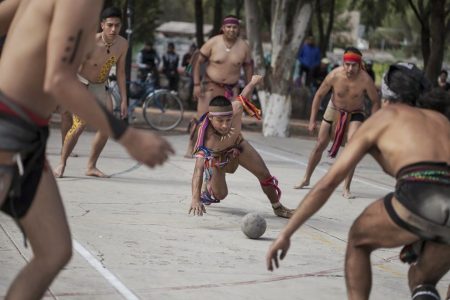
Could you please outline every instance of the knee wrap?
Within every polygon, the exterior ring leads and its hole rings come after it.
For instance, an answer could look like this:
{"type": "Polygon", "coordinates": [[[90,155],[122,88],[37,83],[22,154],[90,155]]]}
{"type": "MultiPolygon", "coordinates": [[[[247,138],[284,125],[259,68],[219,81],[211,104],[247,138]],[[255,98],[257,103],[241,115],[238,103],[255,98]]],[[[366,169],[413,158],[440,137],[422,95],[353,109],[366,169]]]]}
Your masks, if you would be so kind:
{"type": "Polygon", "coordinates": [[[428,284],[423,284],[425,285],[420,285],[415,288],[414,289],[412,293],[411,299],[414,300],[439,300],[441,299],[438,292],[435,287],[435,286],[428,284]]]}
{"type": "Polygon", "coordinates": [[[281,196],[281,191],[279,187],[278,186],[278,181],[276,177],[272,176],[269,177],[265,179],[260,181],[261,185],[264,187],[268,186],[272,186],[275,190],[277,195],[278,201],[280,200],[281,196]]]}

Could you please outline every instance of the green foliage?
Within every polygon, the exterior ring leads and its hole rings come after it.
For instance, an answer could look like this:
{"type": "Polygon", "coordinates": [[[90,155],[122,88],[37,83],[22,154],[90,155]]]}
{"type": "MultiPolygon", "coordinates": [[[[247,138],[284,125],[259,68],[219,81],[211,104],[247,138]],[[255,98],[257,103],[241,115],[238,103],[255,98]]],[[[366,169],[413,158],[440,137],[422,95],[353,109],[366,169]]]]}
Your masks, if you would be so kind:
{"type": "MultiPolygon", "coordinates": [[[[133,37],[134,41],[143,43],[148,40],[153,40],[154,32],[158,24],[158,18],[161,13],[160,8],[160,0],[134,0],[134,21],[132,25],[133,27],[133,37]]],[[[127,4],[128,0],[111,0],[106,2],[107,3],[122,9],[123,12],[126,12],[127,4]]],[[[124,27],[127,23],[126,16],[124,16],[124,27]]]]}
{"type": "Polygon", "coordinates": [[[379,27],[386,16],[389,15],[395,11],[399,11],[400,5],[403,0],[399,1],[389,0],[352,0],[350,5],[350,9],[360,10],[361,14],[361,23],[366,25],[369,31],[379,27]]]}

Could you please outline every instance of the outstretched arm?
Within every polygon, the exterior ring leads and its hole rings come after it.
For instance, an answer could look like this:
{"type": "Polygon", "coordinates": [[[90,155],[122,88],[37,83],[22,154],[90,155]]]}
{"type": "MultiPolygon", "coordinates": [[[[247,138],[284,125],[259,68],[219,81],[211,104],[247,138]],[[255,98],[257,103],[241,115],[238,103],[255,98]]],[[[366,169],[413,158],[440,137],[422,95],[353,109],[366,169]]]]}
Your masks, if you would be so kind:
{"type": "Polygon", "coordinates": [[[256,86],[258,84],[262,81],[263,77],[264,76],[258,75],[253,75],[248,83],[244,88],[240,94],[246,98],[250,98],[251,97],[256,86]]]}
{"type": "Polygon", "coordinates": [[[204,165],[205,161],[204,158],[196,158],[195,166],[192,178],[192,200],[191,205],[189,210],[189,214],[192,212],[195,217],[195,215],[202,216],[206,211],[206,210],[200,199],[201,191],[203,180],[204,165]]]}
{"type": "Polygon", "coordinates": [[[387,123],[379,114],[368,119],[355,134],[342,153],[330,169],[304,198],[298,207],[286,226],[280,233],[277,239],[271,246],[266,257],[267,268],[272,272],[274,262],[276,267],[279,267],[278,258],[278,251],[281,250],[280,259],[284,258],[290,246],[290,238],[296,230],[320,209],[326,202],[335,189],[362,158],[369,151],[379,138],[387,123]]]}

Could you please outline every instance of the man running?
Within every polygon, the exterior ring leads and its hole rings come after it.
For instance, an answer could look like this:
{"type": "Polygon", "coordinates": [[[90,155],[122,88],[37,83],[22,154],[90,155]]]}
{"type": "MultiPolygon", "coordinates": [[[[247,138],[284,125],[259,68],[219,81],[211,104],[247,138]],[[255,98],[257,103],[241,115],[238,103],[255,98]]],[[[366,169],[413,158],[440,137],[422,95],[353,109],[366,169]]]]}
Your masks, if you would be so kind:
{"type": "Polygon", "coordinates": [[[81,0],[73,1],[51,0],[5,0],[0,3],[0,35],[5,34],[10,25],[0,64],[0,209],[15,219],[28,239],[34,254],[11,284],[5,299],[41,299],[48,288],[61,269],[67,264],[72,254],[71,236],[60,194],[45,154],[49,119],[57,105],[62,105],[123,145],[135,159],[151,167],[163,163],[173,151],[170,145],[162,138],[149,132],[127,127],[125,123],[113,117],[104,106],[101,99],[96,99],[77,78],[77,70],[94,46],[98,18],[103,4],[102,0],[81,0]]]}
{"type": "Polygon", "coordinates": [[[258,75],[254,75],[249,83],[244,89],[238,99],[232,102],[223,96],[216,96],[210,102],[208,112],[201,118],[196,134],[195,153],[196,161],[192,181],[192,201],[189,212],[201,216],[206,212],[205,205],[219,202],[227,196],[228,190],[225,178],[226,173],[234,173],[239,164],[257,177],[264,192],[270,201],[275,214],[280,217],[289,218],[293,214],[293,210],[285,208],[280,202],[281,192],[279,188],[277,179],[271,175],[259,153],[243,138],[241,131],[243,108],[248,109],[249,113],[258,117],[260,112],[247,99],[252,93],[256,85],[261,81],[262,77],[258,75]]]}
{"type": "MultiPolygon", "coordinates": [[[[350,140],[355,132],[361,125],[365,118],[364,111],[364,96],[367,94],[372,102],[372,113],[379,109],[379,96],[373,81],[367,73],[362,70],[362,55],[360,51],[354,47],[350,47],[345,50],[343,58],[343,66],[336,68],[328,74],[316,93],[313,100],[309,125],[308,129],[312,135],[316,127],[316,119],[322,98],[331,90],[333,91],[332,97],[324,114],[318,135],[317,142],[310,156],[303,180],[293,188],[300,189],[310,184],[310,179],[316,167],[320,161],[323,153],[332,137],[334,141],[329,151],[329,155],[334,158],[346,137],[350,140]]],[[[351,169],[345,180],[343,196],[347,198],[352,198],[350,191],[350,185],[354,170],[351,169]]]]}
{"type": "Polygon", "coordinates": [[[436,283],[450,270],[450,222],[448,216],[450,209],[450,101],[448,93],[438,90],[425,94],[431,85],[420,70],[414,64],[398,63],[390,67],[382,82],[383,108],[366,121],[357,132],[328,172],[303,199],[292,218],[269,249],[266,259],[268,269],[273,270],[272,260],[278,268],[278,251],[281,250],[281,260],[285,257],[290,245],[290,236],[322,207],[346,174],[355,167],[365,154],[371,153],[386,173],[397,178],[395,191],[369,205],[355,221],[350,230],[347,245],[345,267],[345,276],[348,295],[349,299],[368,299],[371,287],[371,269],[370,256],[373,251],[380,248],[391,248],[407,245],[401,253],[401,260],[416,263],[411,265],[408,274],[409,286],[412,293],[412,299],[440,299],[435,287],[436,283]]]}
{"type": "MultiPolygon", "coordinates": [[[[251,51],[248,43],[239,36],[240,30],[239,19],[233,15],[229,15],[223,19],[221,30],[222,33],[208,40],[201,48],[193,60],[193,82],[194,87],[193,91],[194,99],[198,101],[197,108],[197,119],[208,111],[209,102],[214,96],[222,95],[231,100],[237,93],[237,86],[241,72],[241,67],[244,70],[246,82],[249,82],[253,73],[253,62],[251,58],[251,51]],[[201,80],[201,65],[206,63],[205,75],[201,80]]],[[[194,146],[190,143],[187,150],[186,157],[190,157],[194,146]]],[[[195,130],[195,120],[191,122],[192,126],[191,133],[195,130]]]]}
{"type": "MultiPolygon", "coordinates": [[[[113,110],[111,96],[107,88],[107,81],[111,68],[116,65],[117,81],[121,97],[121,107],[120,105],[121,118],[125,118],[127,114],[127,101],[126,86],[125,63],[128,46],[128,41],[119,35],[122,19],[121,12],[118,8],[110,7],[103,10],[101,17],[101,24],[102,32],[96,34],[96,46],[90,57],[81,66],[78,75],[80,82],[84,84],[88,90],[94,93],[98,99],[100,99],[110,112],[113,110]]],[[[86,127],[87,123],[76,115],[73,115],[73,122],[72,126],[65,136],[61,154],[61,160],[59,165],[55,168],[54,173],[55,177],[63,177],[68,157],[70,156],[80,136],[86,127]]],[[[108,136],[98,130],[94,138],[90,155],[88,160],[86,176],[109,177],[97,168],[97,162],[101,152],[106,144],[108,136]]],[[[62,127],[65,127],[66,118],[62,118],[62,127]]]]}

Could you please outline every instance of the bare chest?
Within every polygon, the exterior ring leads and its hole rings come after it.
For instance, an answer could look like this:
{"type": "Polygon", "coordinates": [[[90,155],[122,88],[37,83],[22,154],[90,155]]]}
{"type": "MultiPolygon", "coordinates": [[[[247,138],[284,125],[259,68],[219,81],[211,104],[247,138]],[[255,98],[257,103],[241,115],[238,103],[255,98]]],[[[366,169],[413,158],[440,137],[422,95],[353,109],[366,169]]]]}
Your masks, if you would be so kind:
{"type": "Polygon", "coordinates": [[[105,45],[100,45],[98,44],[94,51],[91,54],[88,59],[84,62],[80,73],[90,81],[93,82],[102,82],[106,81],[108,75],[112,67],[116,65],[119,57],[121,55],[119,47],[114,45],[110,49],[106,49],[105,45]]]}
{"type": "Polygon", "coordinates": [[[226,48],[224,44],[217,43],[212,50],[209,61],[215,64],[226,65],[231,67],[240,68],[245,61],[245,52],[241,50],[239,46],[235,45],[230,48],[226,48]]]}
{"type": "Polygon", "coordinates": [[[236,145],[239,139],[240,133],[238,133],[233,127],[227,135],[221,135],[217,133],[212,131],[207,133],[207,137],[205,142],[205,146],[210,150],[214,152],[220,152],[231,148],[236,145]]]}
{"type": "Polygon", "coordinates": [[[362,105],[364,98],[365,93],[365,89],[362,85],[355,82],[350,82],[348,83],[340,83],[333,86],[333,102],[337,107],[342,108],[356,107],[362,105]]]}

